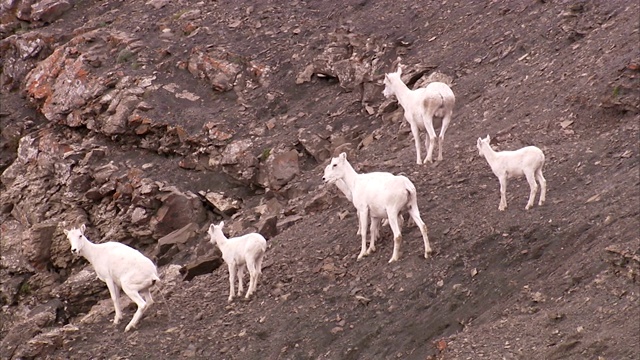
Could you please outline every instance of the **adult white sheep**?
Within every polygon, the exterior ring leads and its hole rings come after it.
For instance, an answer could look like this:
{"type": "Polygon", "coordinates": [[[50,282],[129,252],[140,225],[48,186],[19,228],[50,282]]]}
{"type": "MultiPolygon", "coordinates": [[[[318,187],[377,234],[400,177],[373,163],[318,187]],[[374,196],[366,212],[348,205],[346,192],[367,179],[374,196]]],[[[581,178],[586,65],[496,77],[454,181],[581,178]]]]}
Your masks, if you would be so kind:
{"type": "Polygon", "coordinates": [[[126,332],[136,327],[140,319],[149,306],[154,303],[149,289],[159,280],[156,267],[151,260],[138,251],[124,244],[116,242],[108,242],[97,244],[90,242],[84,234],[86,228],[84,223],[78,228],[63,231],[70,241],[72,253],[86,258],[92,265],[99,279],[107,284],[115,310],[114,324],[118,324],[122,317],[122,312],[119,299],[121,288],[129,298],[137,304],[137,310],[125,330],[126,332]]]}
{"type": "Polygon", "coordinates": [[[454,93],[447,84],[440,82],[429,83],[426,87],[414,90],[409,89],[401,79],[402,69],[398,64],[397,72],[385,74],[383,95],[388,98],[395,96],[404,110],[404,116],[410,126],[415,143],[417,164],[422,164],[421,156],[420,131],[426,130],[425,144],[427,152],[424,162],[432,162],[432,155],[435,144],[436,134],[433,123],[433,116],[443,118],[439,138],[439,151],[437,160],[442,161],[443,142],[445,133],[451,121],[455,99],[454,93]]]}
{"type": "MultiPolygon", "coordinates": [[[[335,182],[335,184],[337,187],[345,196],[351,203],[352,201],[352,197],[351,192],[344,181],[340,179],[335,182]]],[[[401,213],[399,217],[399,227],[402,228],[404,223],[404,218],[401,213]]],[[[382,219],[382,225],[385,226],[389,225],[389,222],[387,218],[382,219]]],[[[358,228],[356,235],[360,235],[360,229],[358,228]]]]}
{"type": "Polygon", "coordinates": [[[327,183],[335,183],[342,180],[351,195],[352,202],[356,208],[359,220],[359,228],[362,240],[362,246],[358,259],[375,252],[375,241],[378,235],[379,224],[382,219],[387,218],[394,236],[394,247],[392,256],[389,262],[393,262],[399,259],[402,237],[399,225],[399,212],[407,207],[411,217],[422,233],[425,249],[424,255],[426,259],[431,251],[427,234],[427,225],[421,220],[417,202],[416,188],[410,180],[403,176],[398,176],[385,172],[377,172],[358,174],[347,160],[347,155],[343,152],[337,157],[333,158],[324,170],[323,181],[327,183]],[[371,220],[371,237],[368,250],[366,246],[367,224],[370,216],[371,220]]]}
{"type": "Polygon", "coordinates": [[[228,300],[230,303],[234,297],[234,283],[237,272],[239,286],[237,295],[240,296],[243,291],[243,278],[245,267],[249,269],[250,279],[249,287],[245,297],[247,300],[256,290],[257,284],[261,275],[262,263],[267,246],[265,238],[258,233],[252,233],[237,237],[231,238],[227,238],[223,232],[224,221],[217,225],[211,224],[208,231],[211,243],[218,246],[222,253],[223,260],[227,263],[229,274],[230,292],[228,300]]]}
{"type": "Polygon", "coordinates": [[[538,187],[536,180],[540,183],[541,191],[538,204],[541,205],[545,202],[546,196],[546,181],[542,172],[545,160],[544,153],[538,147],[532,146],[528,146],[515,151],[505,151],[497,152],[493,150],[490,144],[490,138],[488,134],[485,139],[477,138],[477,148],[480,155],[485,157],[493,172],[498,177],[500,184],[500,190],[501,198],[499,206],[499,211],[504,211],[507,207],[506,194],[507,182],[508,178],[515,177],[525,176],[530,186],[530,195],[525,210],[530,209],[533,205],[538,187]]]}

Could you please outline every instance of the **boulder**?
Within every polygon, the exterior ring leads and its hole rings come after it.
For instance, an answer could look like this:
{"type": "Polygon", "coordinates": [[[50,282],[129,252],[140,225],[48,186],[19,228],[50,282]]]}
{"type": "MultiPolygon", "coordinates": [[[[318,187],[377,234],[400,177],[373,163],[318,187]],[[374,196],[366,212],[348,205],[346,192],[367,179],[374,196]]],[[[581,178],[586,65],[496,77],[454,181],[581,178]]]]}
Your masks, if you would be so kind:
{"type": "Polygon", "coordinates": [[[37,21],[41,21],[47,23],[51,23],[59,18],[67,11],[72,8],[72,4],[67,0],[43,0],[37,2],[31,6],[31,16],[32,20],[37,21]]]}
{"type": "Polygon", "coordinates": [[[23,234],[24,236],[22,240],[24,248],[23,249],[23,254],[34,267],[39,270],[45,270],[49,262],[51,256],[50,251],[54,233],[57,228],[57,223],[39,223],[41,224],[36,224],[23,234]]]}
{"type": "Polygon", "coordinates": [[[241,201],[236,199],[229,198],[225,194],[216,192],[207,192],[201,191],[200,193],[206,200],[210,205],[217,209],[219,214],[223,215],[230,216],[237,212],[241,207],[241,201]]]}
{"type": "Polygon", "coordinates": [[[260,220],[257,224],[257,232],[263,236],[267,241],[278,234],[278,227],[277,229],[278,220],[277,216],[268,216],[260,220]]]}
{"type": "Polygon", "coordinates": [[[221,266],[224,262],[218,250],[218,254],[215,254],[201,257],[187,264],[180,269],[180,273],[183,274],[183,281],[191,281],[194,277],[206,274],[211,273],[216,269],[221,266]]]}
{"type": "Polygon", "coordinates": [[[24,348],[28,343],[36,334],[41,333],[43,329],[54,324],[56,320],[58,310],[64,305],[58,300],[53,300],[43,306],[37,307],[29,313],[25,319],[15,324],[0,343],[0,359],[23,359],[20,355],[28,349],[24,348]]]}
{"type": "Polygon", "coordinates": [[[315,160],[319,163],[323,162],[330,157],[330,153],[329,148],[330,144],[326,137],[321,137],[317,131],[313,131],[309,129],[300,129],[298,132],[298,140],[307,152],[312,155],[315,160]]]}
{"type": "Polygon", "coordinates": [[[158,266],[164,265],[170,262],[171,256],[168,252],[171,248],[176,247],[178,251],[184,249],[184,245],[190,240],[196,237],[198,229],[198,225],[194,223],[189,223],[183,227],[168,234],[159,239],[157,245],[154,255],[156,257],[158,266]]]}
{"type": "Polygon", "coordinates": [[[291,150],[271,156],[268,162],[268,176],[269,186],[274,189],[280,189],[290,181],[298,174],[300,173],[298,154],[296,150],[291,150]]]}
{"type": "Polygon", "coordinates": [[[89,266],[78,272],[72,275],[63,283],[59,286],[54,288],[51,295],[60,298],[65,299],[67,306],[70,315],[74,316],[80,313],[85,313],[95,304],[101,299],[110,298],[106,284],[97,278],[95,271],[89,266]]]}
{"type": "Polygon", "coordinates": [[[176,230],[184,227],[193,222],[198,223],[204,222],[206,218],[206,212],[199,198],[194,194],[189,192],[185,193],[175,191],[160,196],[160,200],[162,201],[162,205],[154,216],[150,219],[150,226],[155,236],[160,238],[176,230]]]}
{"type": "Polygon", "coordinates": [[[239,55],[232,54],[220,49],[205,50],[200,47],[195,47],[191,52],[188,62],[187,69],[191,74],[200,79],[208,81],[214,90],[223,92],[232,90],[235,84],[236,79],[243,69],[243,67],[237,63],[237,59],[241,59],[239,55]]]}

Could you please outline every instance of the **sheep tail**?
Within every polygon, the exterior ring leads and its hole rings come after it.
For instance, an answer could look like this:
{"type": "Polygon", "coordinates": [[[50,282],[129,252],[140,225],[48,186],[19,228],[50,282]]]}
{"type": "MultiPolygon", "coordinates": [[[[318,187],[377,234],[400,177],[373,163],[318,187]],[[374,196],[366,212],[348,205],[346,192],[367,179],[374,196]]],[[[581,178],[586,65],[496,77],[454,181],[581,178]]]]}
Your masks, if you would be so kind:
{"type": "Polygon", "coordinates": [[[171,310],[168,305],[168,303],[163,290],[164,290],[163,283],[159,277],[157,276],[159,275],[154,274],[152,278],[152,286],[156,284],[157,283],[161,286],[157,288],[157,289],[156,293],[159,294],[162,299],[162,303],[163,303],[167,311],[167,315],[170,323],[172,319],[171,314],[171,310]]]}
{"type": "Polygon", "coordinates": [[[400,177],[402,177],[404,182],[405,188],[409,195],[409,200],[408,204],[410,208],[415,209],[417,209],[417,191],[415,185],[407,178],[403,176],[400,177]]]}

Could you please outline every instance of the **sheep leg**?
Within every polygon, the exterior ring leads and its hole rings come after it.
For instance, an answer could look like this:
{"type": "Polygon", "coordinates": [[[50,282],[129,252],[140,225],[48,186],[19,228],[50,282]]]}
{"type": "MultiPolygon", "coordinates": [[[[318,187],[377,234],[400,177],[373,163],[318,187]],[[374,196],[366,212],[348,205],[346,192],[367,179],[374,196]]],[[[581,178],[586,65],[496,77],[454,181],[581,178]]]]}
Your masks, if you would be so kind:
{"type": "Polygon", "coordinates": [[[257,285],[262,275],[261,269],[264,256],[264,253],[260,253],[257,258],[254,264],[254,268],[255,274],[252,292],[250,293],[255,294],[257,287],[257,285]]]}
{"type": "Polygon", "coordinates": [[[430,114],[425,114],[424,121],[425,128],[427,132],[428,140],[425,141],[425,145],[427,146],[427,155],[424,162],[432,163],[433,150],[435,145],[436,139],[436,134],[435,130],[433,126],[433,114],[429,115],[430,114]]]}
{"type": "Polygon", "coordinates": [[[228,302],[231,302],[233,299],[235,291],[235,284],[236,268],[235,264],[228,263],[229,276],[230,290],[229,295],[228,302]]]}
{"type": "Polygon", "coordinates": [[[425,251],[424,252],[424,256],[426,260],[432,252],[432,250],[429,243],[427,226],[421,219],[419,211],[416,204],[415,208],[413,205],[409,210],[409,213],[414,222],[419,228],[423,238],[425,251]]]}
{"type": "Polygon", "coordinates": [[[400,255],[400,248],[402,241],[402,236],[399,228],[398,219],[398,212],[392,213],[389,210],[387,213],[389,221],[390,226],[392,230],[394,238],[394,244],[393,253],[389,263],[394,262],[398,260],[400,255]]]}
{"type": "Polygon", "coordinates": [[[370,209],[366,208],[361,211],[358,211],[359,219],[359,225],[361,236],[362,243],[361,250],[361,251],[357,258],[359,260],[366,255],[366,243],[367,227],[367,223],[369,215],[369,210],[370,209]]]}
{"type": "Polygon", "coordinates": [[[546,200],[546,180],[543,175],[541,167],[536,170],[536,179],[540,184],[541,191],[538,205],[543,205],[543,204],[546,200]]]}
{"type": "Polygon", "coordinates": [[[244,275],[245,265],[243,265],[238,267],[237,277],[238,279],[238,289],[237,296],[240,297],[244,291],[243,279],[244,275]]]}
{"type": "Polygon", "coordinates": [[[412,134],[414,139],[414,143],[416,151],[416,163],[420,165],[421,163],[422,165],[421,156],[420,134],[418,126],[414,121],[407,118],[408,123],[409,122],[412,134]]]}
{"type": "Polygon", "coordinates": [[[500,177],[499,176],[500,188],[500,193],[501,197],[499,207],[499,211],[504,211],[507,207],[506,193],[507,183],[507,179],[506,174],[500,177]]]}
{"type": "Polygon", "coordinates": [[[452,112],[447,112],[442,121],[441,132],[440,130],[438,149],[439,147],[438,161],[442,161],[443,159],[443,155],[442,157],[444,138],[445,134],[451,120],[452,112]]]}
{"type": "Polygon", "coordinates": [[[148,288],[144,290],[140,292],[140,293],[145,301],[146,302],[146,306],[147,308],[153,304],[154,304],[154,300],[153,299],[149,288],[148,288]]]}
{"type": "Polygon", "coordinates": [[[147,307],[146,303],[142,296],[136,291],[125,286],[124,285],[123,290],[137,305],[137,309],[132,319],[126,327],[124,332],[127,332],[132,329],[136,327],[140,319],[144,313],[147,307]]]}
{"type": "Polygon", "coordinates": [[[379,234],[379,228],[381,220],[382,219],[376,218],[371,218],[370,231],[370,243],[365,255],[369,255],[376,251],[375,244],[375,242],[379,234]]]}
{"type": "Polygon", "coordinates": [[[120,303],[120,288],[115,283],[112,279],[106,280],[107,287],[108,287],[115,310],[115,316],[113,322],[114,324],[118,324],[122,318],[122,311],[120,303]]]}
{"type": "Polygon", "coordinates": [[[533,207],[533,205],[535,200],[535,196],[538,188],[538,186],[535,180],[535,176],[533,172],[526,172],[525,175],[530,187],[530,194],[528,202],[524,210],[528,210],[533,207]]]}
{"type": "MultiPolygon", "coordinates": [[[[431,144],[431,139],[427,131],[427,134],[425,136],[425,149],[427,152],[428,154],[428,149],[430,148],[431,144]]],[[[427,163],[427,159],[425,158],[423,162],[424,163],[426,164],[427,163]]]]}
{"type": "Polygon", "coordinates": [[[257,281],[259,276],[259,271],[257,267],[257,260],[253,259],[249,259],[248,263],[247,261],[247,266],[250,277],[249,287],[245,297],[247,299],[254,293],[257,285],[257,281]]]}

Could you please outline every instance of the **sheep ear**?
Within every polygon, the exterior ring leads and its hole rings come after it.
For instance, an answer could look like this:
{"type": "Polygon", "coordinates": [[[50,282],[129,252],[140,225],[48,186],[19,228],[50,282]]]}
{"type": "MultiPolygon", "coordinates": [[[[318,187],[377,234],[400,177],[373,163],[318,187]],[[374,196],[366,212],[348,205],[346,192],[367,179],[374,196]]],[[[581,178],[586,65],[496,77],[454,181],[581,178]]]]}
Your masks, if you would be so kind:
{"type": "Polygon", "coordinates": [[[345,160],[347,159],[347,155],[346,152],[342,152],[339,156],[340,159],[345,160]]]}
{"type": "Polygon", "coordinates": [[[489,143],[490,141],[490,137],[491,136],[487,135],[486,139],[489,143]]]}
{"type": "Polygon", "coordinates": [[[397,69],[398,76],[399,75],[403,74],[402,73],[402,67],[400,63],[399,62],[397,69]]]}
{"type": "Polygon", "coordinates": [[[80,227],[81,233],[82,231],[83,235],[86,229],[85,223],[84,225],[83,223],[80,227]]]}
{"type": "Polygon", "coordinates": [[[218,226],[220,228],[222,228],[224,225],[224,221],[221,221],[218,226]]]}
{"type": "Polygon", "coordinates": [[[69,231],[67,229],[63,229],[64,234],[67,235],[69,234],[69,231]]]}

